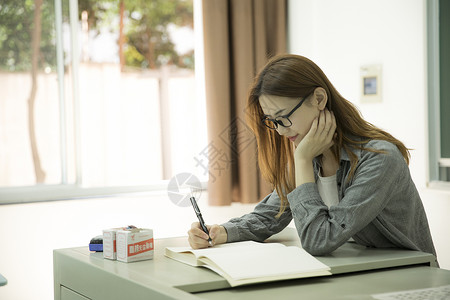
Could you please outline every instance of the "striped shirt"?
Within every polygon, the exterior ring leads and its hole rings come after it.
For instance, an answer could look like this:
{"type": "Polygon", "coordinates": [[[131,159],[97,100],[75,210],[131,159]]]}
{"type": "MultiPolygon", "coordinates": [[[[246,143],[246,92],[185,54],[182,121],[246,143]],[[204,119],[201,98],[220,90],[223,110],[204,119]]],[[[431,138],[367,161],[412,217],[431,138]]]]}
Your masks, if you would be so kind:
{"type": "MultiPolygon", "coordinates": [[[[313,255],[325,255],[332,252],[351,238],[357,243],[369,247],[391,247],[423,251],[436,255],[425,211],[418,192],[412,180],[407,164],[397,147],[391,143],[379,140],[371,140],[364,147],[383,151],[386,153],[376,153],[365,150],[352,149],[358,160],[357,167],[352,179],[348,180],[350,168],[350,160],[348,154],[342,148],[337,178],[339,204],[329,207],[322,201],[316,183],[306,183],[297,187],[287,195],[289,206],[279,218],[274,218],[279,211],[280,199],[275,190],[259,203],[252,212],[241,217],[232,219],[223,224],[228,234],[228,242],[247,240],[263,241],[272,235],[281,231],[294,219],[295,226],[302,243],[303,248],[313,255]]],[[[319,159],[313,161],[316,179],[320,168],[319,159]]]]}

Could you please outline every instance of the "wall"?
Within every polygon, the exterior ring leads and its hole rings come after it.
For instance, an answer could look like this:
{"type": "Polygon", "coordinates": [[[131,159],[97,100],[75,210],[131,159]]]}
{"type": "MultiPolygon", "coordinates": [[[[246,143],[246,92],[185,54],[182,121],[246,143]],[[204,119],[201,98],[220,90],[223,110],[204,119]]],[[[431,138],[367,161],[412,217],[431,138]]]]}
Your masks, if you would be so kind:
{"type": "Polygon", "coordinates": [[[388,131],[413,149],[410,168],[413,179],[421,195],[427,212],[434,241],[441,267],[450,268],[450,238],[445,230],[450,228],[450,222],[446,216],[446,212],[450,212],[450,191],[431,190],[426,187],[428,170],[427,104],[426,27],[426,0],[381,0],[377,1],[361,0],[289,0],[288,12],[289,52],[309,57],[318,64],[343,96],[357,105],[364,117],[370,122],[388,131]],[[360,103],[360,67],[367,64],[382,64],[382,103],[360,103]]]}

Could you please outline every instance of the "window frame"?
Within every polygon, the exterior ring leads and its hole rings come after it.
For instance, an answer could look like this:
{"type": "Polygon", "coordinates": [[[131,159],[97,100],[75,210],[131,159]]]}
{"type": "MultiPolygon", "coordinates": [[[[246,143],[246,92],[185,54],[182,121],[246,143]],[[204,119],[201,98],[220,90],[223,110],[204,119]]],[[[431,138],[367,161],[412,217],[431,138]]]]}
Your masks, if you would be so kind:
{"type": "Polygon", "coordinates": [[[427,68],[428,78],[427,82],[428,94],[428,130],[429,152],[429,164],[428,187],[442,189],[450,190],[450,182],[440,180],[440,166],[450,167],[448,160],[441,157],[441,143],[440,138],[441,134],[440,121],[440,70],[439,47],[439,0],[427,0],[426,5],[427,33],[427,68]]]}
{"type": "MultiPolygon", "coordinates": [[[[83,187],[81,148],[79,82],[79,68],[80,60],[72,59],[71,63],[72,71],[71,75],[72,95],[74,106],[74,126],[76,177],[74,184],[68,183],[68,170],[66,116],[66,106],[64,78],[64,69],[62,1],[54,0],[55,10],[56,52],[60,122],[61,184],[50,184],[9,187],[0,187],[0,205],[66,200],[107,197],[129,194],[160,194],[167,193],[168,180],[158,180],[149,185],[123,186],[83,187]]],[[[70,49],[72,57],[80,57],[78,19],[78,0],[69,0],[70,42],[70,49]]],[[[197,66],[203,67],[198,56],[203,54],[203,49],[197,49],[201,43],[196,42],[195,50],[196,54],[196,64],[195,81],[204,81],[203,71],[197,72],[197,66]]],[[[194,27],[202,29],[201,18],[195,15],[201,13],[201,0],[194,0],[194,22],[199,24],[194,27]]],[[[165,161],[163,165],[163,174],[168,175],[167,168],[171,166],[170,162],[165,161]]],[[[169,151],[170,143],[161,142],[162,151],[169,151]]],[[[201,181],[202,190],[207,189],[207,181],[201,181]]],[[[170,114],[167,108],[161,114],[170,114]]],[[[199,95],[204,99],[204,93],[200,91],[199,95]]],[[[164,128],[168,128],[168,124],[160,124],[164,128]]],[[[202,86],[197,84],[197,88],[202,86]]],[[[167,117],[165,122],[169,122],[167,117]]]]}

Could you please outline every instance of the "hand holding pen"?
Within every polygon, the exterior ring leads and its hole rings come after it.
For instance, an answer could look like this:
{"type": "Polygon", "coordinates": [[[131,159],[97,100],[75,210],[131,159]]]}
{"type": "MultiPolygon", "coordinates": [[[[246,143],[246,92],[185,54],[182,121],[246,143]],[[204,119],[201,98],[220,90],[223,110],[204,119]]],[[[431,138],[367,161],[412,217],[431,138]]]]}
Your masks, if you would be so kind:
{"type": "Polygon", "coordinates": [[[204,221],[199,208],[196,201],[194,197],[191,197],[190,200],[199,221],[192,224],[191,228],[188,232],[188,239],[190,246],[194,249],[204,248],[215,245],[219,244],[226,243],[227,239],[227,233],[224,227],[216,224],[215,225],[207,226],[204,221]]]}
{"type": "Polygon", "coordinates": [[[202,229],[208,236],[208,242],[210,246],[213,246],[211,236],[210,238],[209,232],[206,226],[199,208],[195,199],[193,195],[190,199],[192,205],[199,221],[200,225],[202,229]]]}

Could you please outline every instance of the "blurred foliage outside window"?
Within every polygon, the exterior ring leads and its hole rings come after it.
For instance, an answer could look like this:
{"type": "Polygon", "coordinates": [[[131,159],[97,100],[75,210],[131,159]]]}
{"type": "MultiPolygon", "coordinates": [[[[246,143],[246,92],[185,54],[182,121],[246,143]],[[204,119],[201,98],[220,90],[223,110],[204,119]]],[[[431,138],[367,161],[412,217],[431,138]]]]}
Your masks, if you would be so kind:
{"type": "MultiPolygon", "coordinates": [[[[124,66],[154,69],[164,64],[171,64],[183,68],[194,69],[194,53],[193,49],[185,53],[179,53],[171,36],[171,29],[185,27],[193,29],[193,0],[78,0],[80,19],[83,12],[87,12],[88,31],[99,32],[103,27],[124,37],[122,41],[118,40],[118,47],[123,49],[124,66]],[[120,26],[122,19],[123,27],[120,26]]],[[[36,4],[40,0],[1,0],[0,5],[0,69],[7,71],[31,71],[33,23],[36,4]]],[[[41,39],[39,43],[38,64],[40,70],[56,69],[55,48],[56,41],[54,20],[54,1],[41,1],[40,10],[41,39]]],[[[63,23],[69,23],[68,17],[68,1],[65,1],[63,16],[63,23]]]]}
{"type": "MultiPolygon", "coordinates": [[[[55,0],[0,0],[0,74],[2,81],[0,87],[5,93],[0,96],[0,105],[3,111],[0,115],[0,172],[0,186],[9,186],[8,175],[14,173],[14,185],[28,185],[32,182],[39,183],[60,183],[58,157],[61,157],[58,132],[61,128],[58,113],[57,76],[55,14],[55,0]],[[28,174],[30,166],[35,174],[28,174]]],[[[120,65],[120,73],[138,74],[142,71],[157,70],[163,66],[186,69],[192,73],[194,67],[193,0],[78,0],[80,62],[90,65],[102,63],[120,65]]],[[[114,136],[114,129],[107,124],[118,123],[113,114],[105,115],[105,123],[99,124],[96,117],[115,101],[111,99],[101,99],[98,95],[95,99],[86,97],[82,100],[92,103],[91,112],[82,111],[86,115],[94,115],[81,127],[90,128],[94,125],[98,128],[107,128],[97,136],[114,136]]],[[[62,0],[62,25],[66,97],[72,87],[67,77],[71,71],[71,42],[69,14],[69,0],[62,0]]],[[[141,84],[143,90],[132,99],[124,97],[121,104],[128,109],[135,120],[145,120],[156,106],[149,106],[146,111],[132,106],[133,99],[148,103],[149,84],[141,84]]],[[[61,121],[65,123],[73,122],[71,107],[61,121]]],[[[192,105],[189,93],[184,92],[184,104],[177,105],[181,108],[185,105],[192,105]]],[[[158,128],[153,126],[140,127],[144,137],[149,128],[158,133],[158,128]]],[[[97,90],[100,79],[85,83],[97,90]]],[[[73,151],[74,145],[69,136],[68,152],[73,151]]],[[[124,84],[128,81],[136,82],[140,80],[130,80],[118,78],[124,84]]],[[[73,159],[69,157],[68,165],[74,165],[73,159]]],[[[127,132],[137,132],[137,126],[127,132]]],[[[126,156],[137,156],[129,151],[126,156]]],[[[122,145],[124,141],[117,138],[117,142],[122,145]]],[[[136,157],[136,164],[143,157],[136,157]]],[[[92,72],[86,79],[94,77],[92,72]]],[[[104,174],[110,172],[105,167],[104,174]]],[[[72,125],[66,131],[73,130],[72,125]]],[[[128,133],[121,133],[123,138],[128,133]]]]}

